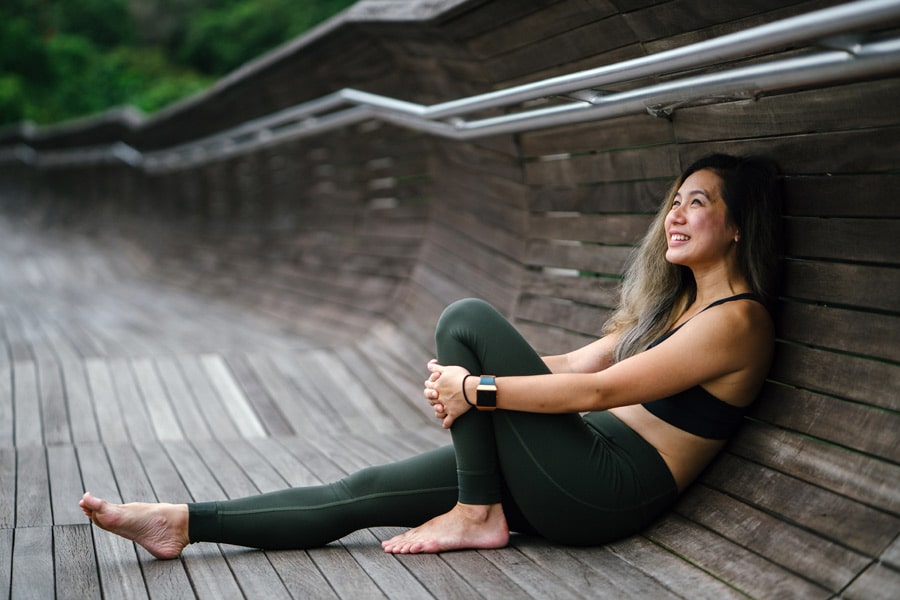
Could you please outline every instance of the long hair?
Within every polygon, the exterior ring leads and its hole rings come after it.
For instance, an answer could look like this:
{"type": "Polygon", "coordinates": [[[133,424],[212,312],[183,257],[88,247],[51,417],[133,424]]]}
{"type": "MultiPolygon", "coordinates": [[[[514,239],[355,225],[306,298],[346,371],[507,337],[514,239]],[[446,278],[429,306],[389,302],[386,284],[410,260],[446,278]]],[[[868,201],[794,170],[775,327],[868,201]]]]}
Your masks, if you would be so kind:
{"type": "Polygon", "coordinates": [[[737,246],[738,265],[754,293],[760,296],[771,312],[777,292],[777,271],[780,248],[780,213],[781,191],[777,168],[772,161],[759,157],[736,157],[723,154],[712,154],[698,160],[685,170],[672,186],[645,236],[629,260],[621,288],[619,305],[604,326],[604,333],[620,333],[614,358],[619,361],[642,351],[669,329],[696,297],[696,283],[689,268],[669,263],[665,258],[667,247],[664,223],[678,189],[690,175],[703,169],[713,170],[722,180],[721,193],[727,208],[729,222],[735,225],[740,233],[740,240],[737,246]]]}

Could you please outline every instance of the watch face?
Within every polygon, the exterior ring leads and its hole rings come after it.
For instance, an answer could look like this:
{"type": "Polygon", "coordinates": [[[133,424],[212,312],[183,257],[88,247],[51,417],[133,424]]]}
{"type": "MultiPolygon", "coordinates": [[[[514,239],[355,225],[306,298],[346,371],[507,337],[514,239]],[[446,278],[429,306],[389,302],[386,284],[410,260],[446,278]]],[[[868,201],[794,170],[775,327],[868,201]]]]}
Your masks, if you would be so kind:
{"type": "Polygon", "coordinates": [[[496,392],[495,377],[490,375],[482,375],[477,390],[477,397],[476,402],[477,408],[490,410],[496,408],[496,392]]]}

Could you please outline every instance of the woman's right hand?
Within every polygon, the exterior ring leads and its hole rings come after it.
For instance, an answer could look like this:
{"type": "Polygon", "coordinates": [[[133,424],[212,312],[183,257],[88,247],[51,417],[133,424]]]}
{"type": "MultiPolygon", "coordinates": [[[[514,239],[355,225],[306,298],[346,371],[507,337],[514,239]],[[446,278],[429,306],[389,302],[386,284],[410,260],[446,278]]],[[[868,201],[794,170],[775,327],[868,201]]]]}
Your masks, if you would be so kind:
{"type": "Polygon", "coordinates": [[[442,420],[442,427],[450,428],[454,420],[472,408],[463,396],[462,386],[465,376],[470,374],[465,368],[458,366],[447,366],[441,365],[434,359],[428,362],[428,368],[431,374],[425,383],[425,396],[435,411],[435,417],[442,420]]]}

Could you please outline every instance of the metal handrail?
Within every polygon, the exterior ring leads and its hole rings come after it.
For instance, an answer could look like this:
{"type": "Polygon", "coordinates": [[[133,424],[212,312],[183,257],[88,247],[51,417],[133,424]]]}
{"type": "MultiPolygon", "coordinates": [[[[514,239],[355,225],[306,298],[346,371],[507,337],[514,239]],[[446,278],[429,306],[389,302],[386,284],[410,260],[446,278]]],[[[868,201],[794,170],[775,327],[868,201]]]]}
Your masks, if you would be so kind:
{"type": "Polygon", "coordinates": [[[33,151],[24,144],[0,149],[0,163],[18,160],[47,166],[92,162],[119,161],[151,171],[190,166],[375,118],[435,135],[460,140],[526,131],[644,112],[659,116],[667,115],[676,108],[712,98],[724,100],[755,97],[772,92],[900,73],[900,38],[869,42],[845,34],[876,26],[900,17],[900,3],[896,0],[863,0],[796,16],[705,41],[622,62],[489,93],[428,106],[352,89],[345,89],[245,123],[222,132],[173,147],[143,154],[121,143],[104,146],[56,151],[33,151]],[[804,56],[786,58],[699,75],[688,75],[622,92],[603,93],[596,88],[720,63],[831,36],[821,44],[831,49],[804,56]],[[521,103],[563,95],[566,102],[555,106],[528,110],[520,109],[521,103]],[[495,117],[465,119],[461,116],[497,108],[520,110],[495,117]]]}

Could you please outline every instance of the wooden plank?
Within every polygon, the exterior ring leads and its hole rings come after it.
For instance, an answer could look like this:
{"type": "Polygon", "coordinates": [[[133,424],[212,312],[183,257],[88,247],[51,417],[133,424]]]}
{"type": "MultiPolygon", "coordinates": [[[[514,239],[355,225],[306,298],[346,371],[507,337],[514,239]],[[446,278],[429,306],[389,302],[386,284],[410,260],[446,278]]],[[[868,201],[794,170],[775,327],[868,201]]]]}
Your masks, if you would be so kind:
{"type": "Polygon", "coordinates": [[[841,305],[887,311],[895,311],[900,302],[900,270],[892,267],[886,267],[818,261],[795,260],[791,259],[784,262],[783,295],[798,299],[833,305],[841,305]]]}
{"type": "Polygon", "coordinates": [[[464,575],[467,586],[475,590],[475,593],[485,598],[532,598],[536,597],[511,574],[487,558],[488,553],[471,550],[440,554],[440,559],[456,572],[464,575]]]}
{"type": "MultiPolygon", "coordinates": [[[[697,600],[714,600],[730,598],[747,598],[743,593],[695,565],[691,564],[681,556],[670,552],[658,545],[653,543],[643,536],[632,536],[623,540],[608,544],[605,549],[660,583],[670,590],[689,590],[691,598],[697,600]]],[[[592,553],[599,550],[588,550],[592,553]]]]}
{"type": "Polygon", "coordinates": [[[41,427],[40,406],[36,368],[34,363],[17,361],[13,363],[13,379],[14,383],[13,394],[13,409],[15,417],[15,445],[19,447],[43,444],[43,436],[41,427]]]}
{"type": "Polygon", "coordinates": [[[576,276],[567,273],[561,274],[539,271],[529,271],[524,274],[522,294],[520,296],[531,295],[559,298],[579,303],[609,308],[615,307],[618,302],[620,280],[616,278],[605,278],[581,276],[576,276]]]}
{"type": "Polygon", "coordinates": [[[586,213],[636,213],[653,214],[660,206],[675,177],[669,179],[610,182],[598,182],[587,185],[576,185],[569,183],[564,183],[550,186],[534,187],[529,190],[529,207],[533,213],[553,211],[572,211],[586,213]]]}
{"type": "Polygon", "coordinates": [[[0,529],[0,589],[9,595],[12,573],[13,542],[14,536],[14,530],[3,526],[0,529]]]}
{"type": "Polygon", "coordinates": [[[765,136],[781,136],[792,134],[879,127],[898,124],[897,114],[889,109],[900,88],[900,80],[894,79],[856,83],[833,87],[825,93],[820,90],[811,90],[735,102],[679,109],[674,129],[680,143],[722,139],[765,136]]]}
{"type": "Polygon", "coordinates": [[[100,437],[95,418],[83,364],[81,362],[73,363],[69,362],[61,364],[68,408],[69,421],[71,426],[72,438],[76,443],[99,441],[100,437]]]}
{"type": "Polygon", "coordinates": [[[827,590],[803,579],[731,541],[690,523],[677,515],[670,515],[652,527],[646,534],[649,539],[723,581],[745,595],[752,597],[782,597],[827,598],[831,596],[827,590]]]}
{"type": "Polygon", "coordinates": [[[878,564],[873,564],[862,576],[852,583],[844,592],[843,597],[849,600],[889,600],[896,597],[897,590],[900,589],[900,574],[885,566],[878,564]]]}
{"type": "Polygon", "coordinates": [[[355,347],[346,346],[335,350],[336,355],[342,362],[360,381],[364,381],[369,394],[376,406],[373,410],[389,414],[391,418],[396,421],[398,427],[405,429],[417,429],[427,423],[422,411],[411,405],[412,399],[403,397],[393,386],[391,381],[383,379],[374,369],[372,364],[376,359],[358,351],[355,347]]]}
{"type": "Polygon", "coordinates": [[[440,579],[434,582],[429,581],[421,582],[414,576],[396,556],[385,553],[380,546],[380,541],[370,530],[358,530],[343,538],[342,543],[350,555],[354,559],[377,586],[390,598],[421,598],[430,595],[444,597],[438,591],[437,584],[443,583],[440,579]]]}
{"type": "Polygon", "coordinates": [[[77,600],[102,597],[102,595],[91,535],[91,526],[86,523],[77,525],[57,526],[53,528],[53,548],[56,597],[77,600]]]}
{"type": "Polygon", "coordinates": [[[14,419],[13,372],[11,365],[6,362],[0,366],[0,449],[13,446],[16,427],[14,419]]]}
{"type": "MultiPolygon", "coordinates": [[[[900,362],[900,316],[886,315],[792,302],[779,304],[778,327],[779,336],[795,342],[823,347],[894,362],[900,362]]],[[[898,294],[896,306],[900,307],[900,292],[898,294]]]]}
{"type": "MultiPolygon", "coordinates": [[[[266,391],[256,372],[252,369],[243,353],[224,356],[228,367],[234,375],[244,394],[251,403],[265,430],[272,436],[288,435],[294,432],[287,423],[283,414],[266,391]]],[[[223,431],[217,428],[220,433],[220,438],[233,437],[225,435],[223,431]]]]}
{"type": "Polygon", "coordinates": [[[154,362],[162,384],[166,391],[167,397],[173,400],[172,407],[187,436],[192,439],[210,439],[215,435],[203,415],[200,407],[190,391],[174,358],[168,357],[157,357],[154,362]]]}
{"type": "Polygon", "coordinates": [[[109,367],[113,382],[116,397],[121,407],[128,438],[136,443],[156,438],[151,419],[137,386],[134,376],[127,359],[121,358],[114,358],[110,360],[109,367]]]}
{"type": "Polygon", "coordinates": [[[714,152],[722,152],[740,155],[762,155],[770,157],[778,163],[781,172],[786,175],[853,175],[889,172],[896,168],[896,157],[900,146],[900,127],[883,127],[870,130],[831,132],[797,135],[777,136],[677,146],[681,164],[688,165],[703,155],[714,152]],[[854,152],[847,153],[845,148],[854,148],[854,152]]]}
{"type": "Polygon", "coordinates": [[[22,528],[48,526],[52,526],[52,515],[48,471],[45,451],[44,447],[28,446],[18,448],[17,454],[16,477],[16,528],[22,528]]]}
{"type": "Polygon", "coordinates": [[[900,208],[894,203],[884,201],[900,182],[900,174],[888,173],[856,173],[843,175],[829,173],[817,176],[789,176],[783,178],[784,193],[783,204],[783,214],[798,217],[895,218],[900,217],[900,208]],[[847,197],[855,198],[853,202],[846,202],[847,197]]]}
{"type": "Polygon", "coordinates": [[[580,596],[571,586],[572,582],[557,574],[544,569],[524,555],[515,545],[504,548],[492,550],[488,552],[481,552],[484,558],[510,577],[515,583],[533,597],[540,598],[575,598],[580,596]]]}
{"type": "Polygon", "coordinates": [[[336,544],[331,544],[322,548],[318,548],[306,551],[308,555],[339,597],[344,598],[387,598],[386,594],[377,586],[361,567],[349,554],[346,549],[336,544]]]}
{"type": "Polygon", "coordinates": [[[314,432],[314,428],[304,414],[305,410],[302,402],[296,401],[299,392],[293,386],[291,382],[273,363],[269,356],[247,354],[247,361],[258,377],[268,394],[284,416],[291,431],[301,434],[314,432]]]}
{"type": "Polygon", "coordinates": [[[871,561],[868,557],[788,523],[762,511],[751,508],[739,500],[701,486],[694,486],[678,503],[676,509],[678,514],[697,523],[755,553],[836,593],[840,591],[854,579],[871,561]]]}
{"type": "Polygon", "coordinates": [[[77,503],[84,490],[74,446],[66,445],[64,446],[50,446],[46,448],[51,503],[54,525],[81,525],[84,521],[84,516],[77,503]]]}
{"type": "Polygon", "coordinates": [[[545,215],[533,215],[530,220],[528,232],[529,238],[557,240],[571,240],[613,245],[621,244],[636,245],[645,234],[654,217],[645,215],[588,214],[569,212],[545,215]]]}
{"type": "Polygon", "coordinates": [[[530,240],[527,245],[526,264],[534,266],[573,269],[595,273],[617,276],[621,275],[631,253],[631,248],[619,246],[610,246],[554,243],[541,240],[530,240]]]}
{"type": "Polygon", "coordinates": [[[729,447],[731,452],[748,460],[768,466],[781,472],[869,506],[877,507],[887,512],[896,513],[900,504],[896,491],[896,482],[900,476],[900,469],[894,464],[841,448],[827,441],[823,442],[767,426],[746,424],[729,447]]]}
{"type": "Polygon", "coordinates": [[[67,444],[72,442],[67,403],[65,390],[63,388],[62,374],[60,368],[56,362],[39,362],[37,366],[38,384],[41,400],[41,409],[44,437],[44,442],[49,445],[58,444],[67,444]]]}
{"type": "Polygon", "coordinates": [[[17,463],[16,450],[13,448],[6,448],[0,447],[0,530],[15,527],[16,499],[16,481],[17,477],[16,470],[17,463]]]}
{"type": "Polygon", "coordinates": [[[897,257],[895,240],[900,239],[900,220],[888,219],[861,219],[788,217],[784,221],[785,225],[786,253],[791,256],[801,258],[828,259],[893,264],[897,257]]]}
{"type": "Polygon", "coordinates": [[[764,389],[753,410],[753,418],[852,449],[895,462],[900,462],[900,448],[897,444],[896,432],[900,430],[900,416],[894,413],[799,389],[769,384],[764,389]]]}
{"type": "Polygon", "coordinates": [[[13,548],[12,567],[12,579],[10,589],[10,597],[20,599],[44,599],[54,597],[55,593],[53,577],[47,575],[53,573],[52,527],[47,526],[39,527],[20,527],[15,530],[15,540],[13,548]]]}
{"type": "Polygon", "coordinates": [[[115,391],[109,363],[105,359],[91,358],[84,361],[87,380],[94,406],[100,438],[105,443],[119,443],[129,440],[129,435],[115,391]]]}
{"type": "Polygon", "coordinates": [[[675,146],[659,146],[659,147],[636,149],[626,149],[589,155],[580,155],[558,160],[549,160],[526,163],[525,168],[526,183],[530,185],[568,185],[636,179],[674,178],[681,172],[675,146]]]}
{"type": "Polygon", "coordinates": [[[290,594],[263,552],[231,552],[225,554],[229,565],[240,585],[242,593],[251,598],[291,598],[290,594]]]}
{"type": "Polygon", "coordinates": [[[894,392],[900,388],[900,367],[884,362],[878,362],[845,354],[786,344],[777,344],[775,357],[769,376],[775,381],[860,402],[869,405],[894,410],[900,409],[900,400],[894,392]]]}
{"type": "Polygon", "coordinates": [[[131,360],[131,367],[155,432],[157,438],[164,441],[175,440],[180,440],[185,438],[183,430],[172,407],[151,360],[149,359],[141,358],[131,360]]]}
{"type": "Polygon", "coordinates": [[[237,384],[220,354],[207,354],[199,358],[213,386],[222,400],[226,410],[230,415],[241,435],[247,438],[265,436],[266,432],[253,409],[237,384]]]}
{"type": "Polygon", "coordinates": [[[34,360],[34,354],[30,342],[24,336],[19,318],[8,310],[4,321],[10,359],[14,362],[22,361],[27,362],[34,360]]]}
{"type": "Polygon", "coordinates": [[[329,398],[313,385],[309,373],[302,368],[302,363],[307,360],[304,352],[281,355],[272,355],[271,360],[278,373],[291,385],[294,391],[290,398],[283,398],[281,402],[288,401],[296,405],[292,410],[299,413],[306,422],[305,429],[309,430],[309,435],[314,437],[321,434],[334,435],[345,433],[349,433],[346,423],[340,419],[337,413],[337,408],[331,405],[329,398]]]}
{"type": "Polygon", "coordinates": [[[649,41],[678,35],[687,31],[701,30],[722,23],[726,23],[782,7],[793,2],[777,2],[773,0],[760,0],[732,5],[718,5],[711,7],[701,1],[695,0],[671,0],[626,13],[628,24],[642,41],[649,41]]]}
{"type": "Polygon", "coordinates": [[[245,440],[230,440],[219,445],[221,449],[235,464],[252,484],[256,490],[247,495],[281,490],[290,486],[287,482],[271,464],[267,461],[267,457],[259,453],[256,446],[252,446],[245,440]]]}
{"type": "MultiPolygon", "coordinates": [[[[617,11],[608,0],[586,3],[569,0],[564,0],[505,24],[501,27],[495,27],[487,34],[472,39],[469,44],[474,54],[481,60],[502,53],[507,53],[514,49],[531,46],[545,39],[567,34],[573,30],[592,22],[608,18],[617,11]]],[[[484,11],[478,11],[480,16],[484,11]]]]}
{"type": "Polygon", "coordinates": [[[193,599],[195,596],[191,588],[190,581],[186,572],[183,561],[177,560],[157,560],[138,545],[137,550],[147,592],[151,598],[157,597],[193,599]]]}
{"type": "Polygon", "coordinates": [[[485,67],[497,82],[508,82],[513,79],[524,77],[540,80],[544,75],[541,70],[559,66],[589,56],[594,59],[594,64],[606,64],[610,59],[604,56],[624,47],[629,47],[638,41],[635,37],[633,29],[625,22],[622,15],[615,15],[566,32],[555,37],[539,41],[509,53],[485,61],[485,67]]]}
{"type": "Polygon", "coordinates": [[[801,480],[749,462],[731,455],[723,455],[704,475],[703,482],[764,511],[770,512],[868,556],[877,556],[900,532],[900,519],[855,501],[830,490],[824,489],[801,480]]]}
{"type": "Polygon", "coordinates": [[[900,566],[900,536],[892,542],[892,544],[882,553],[881,560],[886,564],[895,568],[900,566]]]}
{"type": "Polygon", "coordinates": [[[193,544],[186,547],[181,554],[194,594],[199,598],[221,599],[244,598],[240,584],[217,546],[205,544],[193,544]]]}
{"type": "MultiPolygon", "coordinates": [[[[384,409],[371,394],[368,380],[362,379],[354,369],[346,365],[331,352],[323,351],[311,351],[308,355],[313,371],[317,369],[328,376],[321,379],[325,391],[330,391],[332,401],[341,407],[342,418],[346,420],[351,429],[359,433],[367,431],[382,432],[397,432],[397,422],[388,416],[392,413],[384,409]]],[[[319,381],[313,379],[314,385],[319,381]]]]}
{"type": "Polygon", "coordinates": [[[654,117],[648,114],[640,114],[621,117],[601,121],[554,128],[548,131],[525,132],[521,135],[523,156],[527,158],[594,151],[605,151],[665,144],[674,142],[674,129],[671,121],[654,117]]]}
{"type": "Polygon", "coordinates": [[[294,598],[319,598],[326,600],[339,598],[310,557],[308,553],[300,551],[267,551],[266,555],[290,595],[294,598]]]}
{"type": "MultiPolygon", "coordinates": [[[[513,545],[537,565],[573,584],[579,592],[587,590],[599,598],[639,598],[686,597],[683,591],[670,589],[605,548],[567,549],[538,538],[527,537],[521,540],[517,536],[513,545]]],[[[694,590],[690,590],[690,598],[696,598],[694,590]]]]}
{"type": "Polygon", "coordinates": [[[181,372],[187,382],[187,385],[199,408],[209,425],[209,429],[219,438],[228,439],[239,437],[239,433],[237,427],[226,411],[219,396],[214,389],[209,378],[203,369],[198,356],[192,355],[182,355],[177,358],[181,372]]]}
{"type": "Polygon", "coordinates": [[[527,320],[533,323],[541,323],[563,328],[569,331],[583,333],[589,336],[600,337],[602,333],[602,327],[612,313],[608,309],[584,305],[556,298],[549,298],[527,295],[523,295],[520,300],[516,316],[518,320],[527,320]]]}

